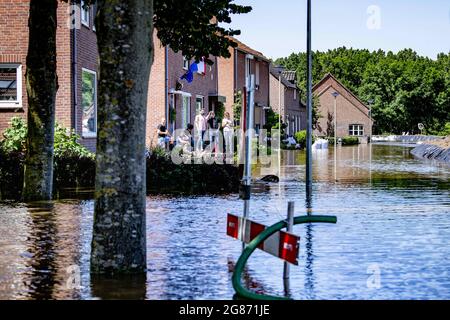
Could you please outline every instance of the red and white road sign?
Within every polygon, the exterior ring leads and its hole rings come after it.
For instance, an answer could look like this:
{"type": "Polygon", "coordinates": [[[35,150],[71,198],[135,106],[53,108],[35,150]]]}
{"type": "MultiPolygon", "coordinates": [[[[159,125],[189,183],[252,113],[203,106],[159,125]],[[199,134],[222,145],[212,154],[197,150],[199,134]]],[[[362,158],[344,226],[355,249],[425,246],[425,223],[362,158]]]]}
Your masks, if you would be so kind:
{"type": "MultiPolygon", "coordinates": [[[[299,243],[301,237],[282,231],[278,231],[271,236],[258,246],[258,248],[264,251],[295,265],[298,265],[299,243]]],[[[259,234],[266,229],[266,226],[228,213],[227,220],[227,235],[248,244],[259,234]]]]}

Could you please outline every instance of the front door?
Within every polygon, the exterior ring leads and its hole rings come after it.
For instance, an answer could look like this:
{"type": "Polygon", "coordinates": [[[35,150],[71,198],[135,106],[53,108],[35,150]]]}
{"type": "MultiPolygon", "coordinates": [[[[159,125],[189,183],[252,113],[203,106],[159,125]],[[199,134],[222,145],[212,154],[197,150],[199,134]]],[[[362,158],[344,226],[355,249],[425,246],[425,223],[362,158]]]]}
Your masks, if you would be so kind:
{"type": "Polygon", "coordinates": [[[182,129],[185,129],[190,122],[190,97],[188,96],[183,96],[182,99],[182,118],[181,116],[182,124],[182,129]]]}

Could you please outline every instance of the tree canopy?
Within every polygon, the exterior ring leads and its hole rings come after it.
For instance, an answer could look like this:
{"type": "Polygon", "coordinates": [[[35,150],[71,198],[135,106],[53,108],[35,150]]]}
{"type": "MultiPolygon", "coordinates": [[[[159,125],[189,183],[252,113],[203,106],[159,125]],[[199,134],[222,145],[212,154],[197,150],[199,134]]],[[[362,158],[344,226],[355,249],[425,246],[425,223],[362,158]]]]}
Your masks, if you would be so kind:
{"type": "MultiPolygon", "coordinates": [[[[445,124],[450,121],[450,54],[440,54],[436,60],[421,56],[411,49],[405,49],[395,54],[391,52],[362,50],[342,47],[324,52],[317,51],[313,53],[313,81],[318,82],[327,72],[331,73],[356,94],[366,103],[373,99],[372,114],[375,121],[374,129],[376,133],[388,133],[418,132],[417,123],[423,123],[428,133],[438,133],[444,130],[445,124]]],[[[298,71],[299,87],[304,98],[306,85],[306,53],[293,53],[289,57],[277,59],[275,63],[280,64],[289,69],[298,71]]]]}
{"type": "MultiPolygon", "coordinates": [[[[226,28],[222,25],[231,23],[231,16],[234,14],[243,14],[251,11],[253,7],[239,5],[233,0],[191,0],[187,1],[171,0],[154,0],[154,27],[156,28],[158,37],[164,46],[168,45],[173,51],[177,52],[181,51],[189,59],[193,58],[198,61],[205,57],[207,62],[212,63],[206,58],[210,55],[225,57],[230,57],[229,47],[235,47],[238,45],[230,38],[240,34],[240,30],[235,30],[231,28],[226,28]]],[[[105,0],[86,0],[84,4],[89,5],[102,2],[105,0]]],[[[81,3],[81,0],[75,0],[74,3],[81,3]]]]}

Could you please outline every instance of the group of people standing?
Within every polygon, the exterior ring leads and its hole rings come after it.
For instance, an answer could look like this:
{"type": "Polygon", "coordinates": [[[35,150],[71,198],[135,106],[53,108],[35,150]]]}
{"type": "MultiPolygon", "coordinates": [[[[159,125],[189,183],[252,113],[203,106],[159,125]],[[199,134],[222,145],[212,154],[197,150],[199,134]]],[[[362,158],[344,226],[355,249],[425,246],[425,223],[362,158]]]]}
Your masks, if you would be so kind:
{"type": "MultiPolygon", "coordinates": [[[[216,116],[214,111],[211,111],[206,115],[205,109],[201,109],[196,116],[194,121],[194,125],[188,124],[183,133],[177,137],[177,143],[182,145],[184,151],[186,150],[194,148],[197,153],[200,153],[204,151],[206,146],[209,146],[209,150],[214,153],[221,153],[222,150],[219,150],[222,129],[225,147],[225,153],[227,157],[232,156],[234,152],[233,144],[234,128],[229,112],[224,112],[224,117],[221,121],[216,116]]],[[[158,141],[158,145],[163,148],[167,148],[173,141],[166,125],[166,120],[161,118],[161,122],[157,129],[158,141]]]]}

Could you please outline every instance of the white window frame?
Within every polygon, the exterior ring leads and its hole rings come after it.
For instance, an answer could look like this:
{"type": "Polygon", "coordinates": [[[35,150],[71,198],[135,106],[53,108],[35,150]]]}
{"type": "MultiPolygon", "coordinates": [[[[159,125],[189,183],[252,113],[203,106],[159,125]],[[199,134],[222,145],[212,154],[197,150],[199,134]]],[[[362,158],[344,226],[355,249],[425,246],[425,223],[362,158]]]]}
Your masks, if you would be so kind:
{"type": "Polygon", "coordinates": [[[85,1],[83,0],[81,0],[80,8],[81,20],[82,24],[88,28],[90,27],[90,7],[85,8],[84,5],[85,5],[85,1]]]}
{"type": "Polygon", "coordinates": [[[360,137],[364,136],[364,125],[360,124],[350,124],[349,127],[349,136],[360,137]]]}
{"type": "MultiPolygon", "coordinates": [[[[95,133],[84,133],[83,130],[83,124],[81,129],[82,137],[83,138],[97,138],[98,128],[97,118],[98,114],[98,87],[97,72],[84,68],[82,68],[82,73],[85,72],[89,73],[94,75],[95,95],[94,99],[95,107],[95,126],[96,130],[95,133]]],[[[83,102],[81,98],[81,106],[83,109],[83,102]]],[[[80,120],[83,121],[83,115],[80,120]]],[[[83,112],[85,110],[82,110],[82,114],[83,112]]]]}
{"type": "Polygon", "coordinates": [[[22,100],[22,94],[23,96],[22,87],[22,65],[20,64],[8,63],[0,63],[0,67],[5,68],[16,68],[16,84],[17,96],[17,100],[13,101],[0,101],[0,109],[14,109],[21,108],[23,107],[22,100]]]}
{"type": "Polygon", "coordinates": [[[188,60],[184,55],[183,57],[183,68],[184,70],[188,70],[190,65],[190,60],[188,60]]]}

